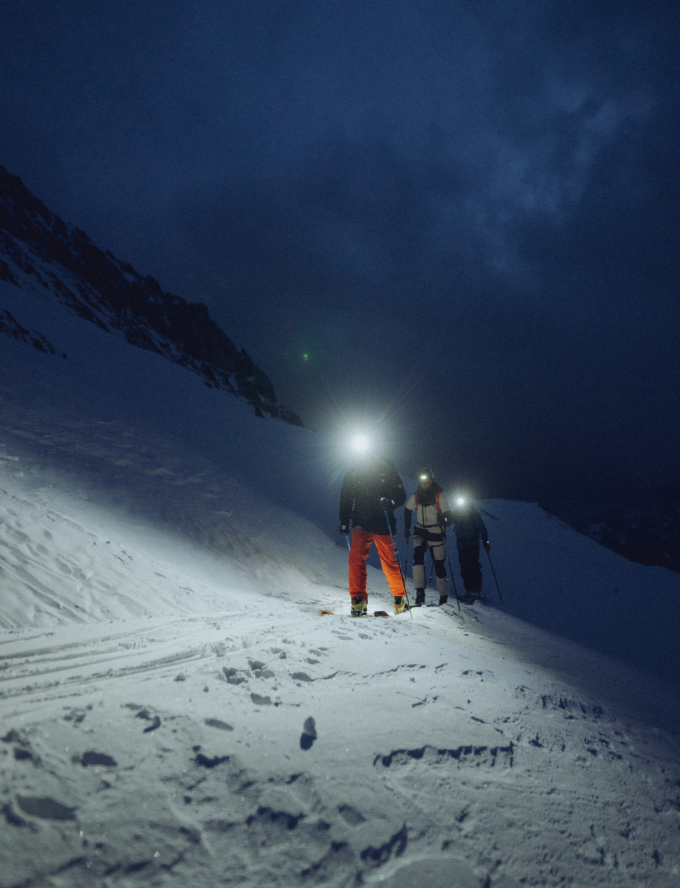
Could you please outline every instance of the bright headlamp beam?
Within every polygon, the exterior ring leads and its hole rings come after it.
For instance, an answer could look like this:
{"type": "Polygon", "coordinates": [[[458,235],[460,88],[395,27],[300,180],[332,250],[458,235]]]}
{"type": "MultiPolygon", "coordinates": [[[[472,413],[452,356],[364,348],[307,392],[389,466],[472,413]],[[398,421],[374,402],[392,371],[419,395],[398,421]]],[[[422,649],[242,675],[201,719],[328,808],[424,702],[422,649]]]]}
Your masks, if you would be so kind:
{"type": "Polygon", "coordinates": [[[457,501],[457,505],[462,506],[466,504],[466,499],[462,496],[457,498],[456,503],[457,501]]]}
{"type": "Polygon", "coordinates": [[[370,441],[367,436],[363,435],[356,435],[352,441],[352,447],[355,452],[360,453],[366,453],[370,448],[370,441]]]}

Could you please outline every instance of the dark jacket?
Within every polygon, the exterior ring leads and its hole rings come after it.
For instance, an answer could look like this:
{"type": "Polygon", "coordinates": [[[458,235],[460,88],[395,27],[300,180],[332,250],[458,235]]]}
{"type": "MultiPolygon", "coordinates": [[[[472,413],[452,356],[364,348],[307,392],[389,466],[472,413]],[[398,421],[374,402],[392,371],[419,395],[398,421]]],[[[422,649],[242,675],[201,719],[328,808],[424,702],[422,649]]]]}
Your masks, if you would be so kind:
{"type": "Polygon", "coordinates": [[[464,547],[478,542],[479,538],[484,542],[488,542],[488,533],[483,520],[480,514],[475,508],[468,504],[457,508],[454,513],[455,522],[454,527],[458,547],[464,547]]]}
{"type": "Polygon", "coordinates": [[[349,527],[350,518],[354,527],[360,527],[371,533],[385,535],[396,532],[396,520],[392,510],[403,505],[407,498],[399,475],[392,461],[382,457],[373,457],[359,462],[348,472],[343,481],[340,498],[340,525],[349,527]],[[389,519],[389,527],[386,518],[386,512],[389,519]]]}

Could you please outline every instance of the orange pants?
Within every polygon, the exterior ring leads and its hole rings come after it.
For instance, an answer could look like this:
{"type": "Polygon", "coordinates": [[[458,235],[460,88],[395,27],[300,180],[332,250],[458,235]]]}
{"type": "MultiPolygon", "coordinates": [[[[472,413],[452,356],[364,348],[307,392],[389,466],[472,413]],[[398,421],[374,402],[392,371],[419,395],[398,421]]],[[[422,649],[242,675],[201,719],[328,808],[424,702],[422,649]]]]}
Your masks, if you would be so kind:
{"type": "Polygon", "coordinates": [[[368,600],[367,588],[367,573],[366,562],[372,542],[376,545],[384,573],[393,596],[404,596],[404,588],[400,568],[395,555],[393,542],[391,536],[371,533],[359,528],[353,528],[351,547],[349,558],[349,588],[351,597],[358,596],[368,600]]]}

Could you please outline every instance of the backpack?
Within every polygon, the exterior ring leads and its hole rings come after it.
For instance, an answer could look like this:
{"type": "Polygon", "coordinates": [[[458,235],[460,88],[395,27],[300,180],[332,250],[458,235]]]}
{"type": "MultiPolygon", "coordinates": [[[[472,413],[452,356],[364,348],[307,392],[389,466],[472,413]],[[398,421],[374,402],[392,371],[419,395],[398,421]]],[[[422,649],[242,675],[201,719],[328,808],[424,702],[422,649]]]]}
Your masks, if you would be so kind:
{"type": "MultiPolygon", "coordinates": [[[[442,511],[440,507],[440,495],[443,489],[439,488],[439,489],[435,491],[435,505],[438,515],[442,515],[442,511]]],[[[416,510],[417,510],[419,503],[418,490],[414,494],[416,510]]],[[[429,503],[426,505],[430,505],[429,503]]]]}

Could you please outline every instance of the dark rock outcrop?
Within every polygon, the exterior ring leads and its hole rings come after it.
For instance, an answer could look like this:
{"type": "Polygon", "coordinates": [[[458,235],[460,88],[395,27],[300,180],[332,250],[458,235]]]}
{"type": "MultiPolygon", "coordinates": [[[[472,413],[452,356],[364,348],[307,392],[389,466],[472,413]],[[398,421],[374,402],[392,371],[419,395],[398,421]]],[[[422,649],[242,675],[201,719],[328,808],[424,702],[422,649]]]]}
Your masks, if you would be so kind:
{"type": "Polygon", "coordinates": [[[31,331],[26,329],[16,321],[9,311],[4,311],[0,308],[0,333],[28,344],[32,345],[39,350],[49,354],[55,354],[55,349],[48,340],[37,331],[31,331]]]}

